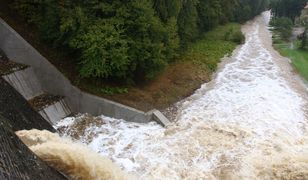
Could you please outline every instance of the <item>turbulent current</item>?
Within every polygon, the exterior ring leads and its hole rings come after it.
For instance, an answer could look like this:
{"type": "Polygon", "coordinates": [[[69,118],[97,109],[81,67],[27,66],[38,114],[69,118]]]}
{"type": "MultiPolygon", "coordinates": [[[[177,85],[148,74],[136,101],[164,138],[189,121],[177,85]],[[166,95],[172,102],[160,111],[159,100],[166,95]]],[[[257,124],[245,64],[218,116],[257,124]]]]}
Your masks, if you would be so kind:
{"type": "Polygon", "coordinates": [[[246,37],[246,42],[234,52],[231,57],[227,58],[212,82],[205,84],[190,97],[179,103],[175,123],[167,128],[163,128],[155,123],[143,124],[131,123],[102,116],[94,118],[85,115],[75,118],[66,118],[55,126],[65,135],[81,141],[97,152],[108,157],[125,171],[135,175],[141,179],[308,179],[308,126],[307,89],[301,80],[292,70],[287,59],[283,58],[271,47],[271,34],[268,28],[270,13],[266,12],[243,26],[243,31],[246,37]]]}

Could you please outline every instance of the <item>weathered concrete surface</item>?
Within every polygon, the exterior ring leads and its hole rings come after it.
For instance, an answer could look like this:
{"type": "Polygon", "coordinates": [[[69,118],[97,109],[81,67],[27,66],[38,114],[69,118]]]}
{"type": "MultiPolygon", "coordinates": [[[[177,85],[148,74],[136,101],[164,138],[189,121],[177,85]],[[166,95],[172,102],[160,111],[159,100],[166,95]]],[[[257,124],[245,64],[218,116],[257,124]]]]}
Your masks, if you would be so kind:
{"type": "Polygon", "coordinates": [[[103,114],[103,115],[119,119],[123,119],[129,121],[143,123],[148,122],[152,120],[152,113],[145,113],[141,111],[135,109],[115,102],[98,97],[87,93],[81,93],[79,99],[80,111],[78,112],[89,113],[93,115],[99,115],[103,114]]]}
{"type": "Polygon", "coordinates": [[[54,125],[60,120],[70,115],[71,113],[69,106],[68,108],[66,103],[63,99],[59,101],[54,103],[55,104],[50,105],[47,107],[39,111],[39,114],[45,118],[50,124],[54,125]]]}
{"type": "MultiPolygon", "coordinates": [[[[29,100],[39,96],[40,95],[44,94],[43,89],[42,91],[41,85],[33,71],[33,70],[30,66],[25,69],[17,70],[9,74],[2,76],[5,80],[21,94],[25,99],[29,100]]],[[[43,109],[38,112],[43,116],[43,118],[53,125],[55,123],[71,114],[70,108],[68,106],[64,99],[61,100],[57,102],[54,102],[54,104],[49,105],[43,109]]]]}
{"type": "Polygon", "coordinates": [[[0,76],[0,115],[1,115],[8,120],[9,125],[12,127],[13,131],[23,130],[25,129],[29,130],[34,128],[42,130],[45,129],[50,131],[55,132],[55,131],[51,125],[42,117],[34,110],[31,107],[25,99],[12,87],[2,78],[0,76]]]}
{"type": "Polygon", "coordinates": [[[158,122],[160,124],[165,127],[171,124],[171,123],[160,111],[156,110],[153,111],[153,116],[154,120],[158,122]]]}
{"type": "Polygon", "coordinates": [[[28,68],[21,70],[16,71],[10,74],[3,76],[4,79],[8,82],[21,94],[28,100],[43,93],[41,86],[31,67],[28,67],[28,68]]]}
{"type": "Polygon", "coordinates": [[[46,59],[0,18],[0,48],[5,52],[9,59],[11,59],[19,63],[23,63],[32,67],[39,80],[44,91],[53,94],[61,95],[66,97],[66,101],[73,112],[88,113],[95,115],[99,115],[101,114],[115,118],[123,119],[128,121],[139,122],[147,122],[154,120],[152,111],[146,113],[108,100],[85,93],[84,93],[77,88],[71,85],[70,81],[65,77],[46,59]]]}

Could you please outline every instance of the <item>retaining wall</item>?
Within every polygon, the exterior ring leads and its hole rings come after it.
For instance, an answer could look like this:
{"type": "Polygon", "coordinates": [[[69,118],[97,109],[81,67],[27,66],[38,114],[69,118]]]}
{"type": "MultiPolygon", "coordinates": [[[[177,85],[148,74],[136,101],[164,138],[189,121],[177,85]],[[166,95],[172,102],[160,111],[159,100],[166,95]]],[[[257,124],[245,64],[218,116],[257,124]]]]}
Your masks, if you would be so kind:
{"type": "Polygon", "coordinates": [[[32,67],[44,91],[53,94],[65,96],[67,102],[73,112],[88,113],[95,115],[103,115],[119,119],[123,119],[128,121],[144,123],[154,120],[158,121],[161,118],[152,113],[158,111],[153,110],[146,113],[124,105],[102,98],[83,92],[71,84],[69,80],[65,77],[45,58],[37,51],[17,33],[7,24],[0,18],[0,47],[12,61],[28,65],[32,67]]]}
{"type": "Polygon", "coordinates": [[[37,78],[34,73],[32,68],[31,67],[23,70],[19,70],[14,72],[10,74],[4,75],[3,78],[8,82],[20,93],[28,100],[34,98],[34,97],[43,93],[41,86],[42,85],[38,82],[37,78]]]}

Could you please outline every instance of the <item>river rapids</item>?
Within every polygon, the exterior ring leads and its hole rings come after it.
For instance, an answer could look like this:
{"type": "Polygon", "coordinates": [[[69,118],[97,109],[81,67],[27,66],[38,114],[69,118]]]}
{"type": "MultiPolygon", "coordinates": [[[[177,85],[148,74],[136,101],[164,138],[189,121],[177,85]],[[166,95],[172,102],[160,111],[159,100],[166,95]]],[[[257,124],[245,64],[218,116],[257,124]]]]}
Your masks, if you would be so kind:
{"type": "Polygon", "coordinates": [[[64,135],[81,141],[97,152],[108,157],[125,171],[133,174],[140,179],[308,179],[308,112],[307,88],[297,75],[293,72],[287,59],[283,58],[271,47],[271,34],[268,28],[270,17],[270,12],[265,12],[253,20],[245,24],[242,29],[247,41],[235,51],[232,56],[226,59],[212,82],[205,84],[191,96],[177,104],[178,108],[174,124],[164,129],[156,123],[143,124],[131,123],[102,116],[94,118],[84,115],[73,118],[67,118],[55,125],[64,135]]]}

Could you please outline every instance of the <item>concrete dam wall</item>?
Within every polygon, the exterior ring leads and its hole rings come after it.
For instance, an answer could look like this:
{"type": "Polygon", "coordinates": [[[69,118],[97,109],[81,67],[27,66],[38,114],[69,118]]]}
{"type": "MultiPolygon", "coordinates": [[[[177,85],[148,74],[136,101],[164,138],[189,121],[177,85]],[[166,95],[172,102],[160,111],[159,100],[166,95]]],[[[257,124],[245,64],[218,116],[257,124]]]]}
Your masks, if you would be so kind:
{"type": "MultiPolygon", "coordinates": [[[[28,81],[40,89],[44,92],[65,97],[65,101],[72,112],[87,113],[94,115],[98,115],[103,114],[103,115],[119,119],[135,122],[144,123],[152,121],[156,121],[164,125],[168,124],[168,120],[162,113],[157,110],[153,110],[148,112],[143,112],[127,106],[96,96],[83,92],[76,87],[72,85],[70,81],[64,76],[45,58],[8,25],[0,17],[0,47],[8,57],[12,61],[30,66],[33,72],[32,76],[28,77],[28,81]],[[39,85],[36,86],[34,80],[32,80],[37,78],[39,85]]],[[[33,93],[28,94],[28,89],[24,94],[26,98],[30,98],[33,94],[33,93]]],[[[9,81],[15,78],[16,80],[15,74],[6,78],[9,81]]],[[[15,88],[26,88],[24,87],[17,87],[21,84],[17,84],[15,88]]],[[[40,112],[44,117],[44,112],[40,112]]],[[[14,84],[15,81],[10,84],[14,84]]]]}
{"type": "Polygon", "coordinates": [[[38,80],[32,68],[28,66],[14,62],[8,59],[4,53],[0,51],[0,76],[8,83],[22,96],[28,101],[29,105],[40,114],[51,124],[55,124],[60,120],[68,116],[72,113],[63,96],[55,95],[44,92],[39,81],[38,80]]]}

